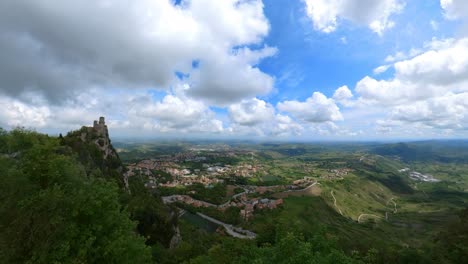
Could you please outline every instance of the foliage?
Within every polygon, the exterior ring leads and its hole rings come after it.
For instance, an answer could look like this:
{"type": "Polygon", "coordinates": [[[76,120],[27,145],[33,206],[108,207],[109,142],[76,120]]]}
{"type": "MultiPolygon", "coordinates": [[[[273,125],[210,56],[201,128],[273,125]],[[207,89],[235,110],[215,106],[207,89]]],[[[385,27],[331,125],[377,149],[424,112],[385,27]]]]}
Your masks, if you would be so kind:
{"type": "Polygon", "coordinates": [[[282,263],[286,264],[313,263],[363,263],[362,261],[351,256],[346,255],[343,251],[339,250],[333,240],[328,239],[325,232],[319,232],[313,237],[309,239],[305,239],[300,233],[292,232],[287,232],[277,237],[274,245],[266,245],[259,247],[252,243],[230,239],[223,240],[222,243],[210,249],[207,255],[196,258],[190,263],[282,263]]]}
{"type": "Polygon", "coordinates": [[[215,204],[221,204],[227,201],[227,188],[225,184],[215,184],[210,187],[206,187],[200,183],[194,183],[194,184],[182,187],[163,187],[159,188],[160,194],[163,196],[173,195],[177,194],[184,195],[189,195],[195,199],[204,201],[215,204]]]}
{"type": "Polygon", "coordinates": [[[174,233],[173,229],[177,224],[177,216],[171,214],[171,209],[164,205],[160,197],[152,193],[144,187],[142,182],[137,177],[132,177],[130,183],[131,195],[129,195],[124,203],[127,204],[127,208],[130,213],[130,218],[138,223],[137,226],[137,230],[139,234],[146,238],[146,245],[154,245],[159,243],[166,247],[169,246],[170,241],[174,233]]]}
{"type": "Polygon", "coordinates": [[[111,144],[109,147],[114,155],[110,155],[105,159],[102,151],[95,143],[96,140],[103,140],[93,131],[87,131],[84,127],[83,129],[70,132],[60,140],[62,145],[69,147],[82,165],[83,165],[88,174],[97,168],[101,171],[103,177],[110,179],[118,183],[120,187],[123,187],[123,183],[121,173],[123,169],[123,165],[117,153],[113,148],[111,144]],[[84,142],[81,137],[82,135],[86,136],[84,142]]]}
{"type": "Polygon", "coordinates": [[[118,201],[118,188],[114,183],[86,175],[85,170],[73,157],[62,154],[63,150],[58,139],[21,129],[17,129],[7,133],[1,133],[0,141],[6,142],[7,149],[3,149],[0,158],[0,197],[2,201],[0,208],[0,258],[7,263],[146,263],[150,261],[150,251],[144,244],[144,240],[134,232],[135,224],[129,219],[127,211],[123,211],[118,201]]]}
{"type": "Polygon", "coordinates": [[[451,263],[462,263],[468,259],[468,208],[466,208],[459,213],[459,218],[450,224],[447,229],[439,233],[435,238],[435,242],[430,251],[432,254],[434,259],[440,263],[448,262],[451,263]]]}

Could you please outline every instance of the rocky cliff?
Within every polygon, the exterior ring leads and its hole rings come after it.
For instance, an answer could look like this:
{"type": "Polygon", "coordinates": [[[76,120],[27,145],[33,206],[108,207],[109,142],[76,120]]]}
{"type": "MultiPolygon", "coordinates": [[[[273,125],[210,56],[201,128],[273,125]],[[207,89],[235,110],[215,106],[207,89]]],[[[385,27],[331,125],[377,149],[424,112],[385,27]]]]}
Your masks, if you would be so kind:
{"type": "Polygon", "coordinates": [[[114,178],[122,186],[124,186],[122,173],[123,171],[123,165],[116,151],[112,145],[110,140],[107,126],[104,117],[100,117],[98,121],[94,121],[93,126],[84,126],[78,130],[69,132],[66,136],[62,138],[62,144],[71,147],[78,156],[79,160],[84,164],[88,174],[94,173],[100,174],[104,177],[109,178],[114,178]]]}

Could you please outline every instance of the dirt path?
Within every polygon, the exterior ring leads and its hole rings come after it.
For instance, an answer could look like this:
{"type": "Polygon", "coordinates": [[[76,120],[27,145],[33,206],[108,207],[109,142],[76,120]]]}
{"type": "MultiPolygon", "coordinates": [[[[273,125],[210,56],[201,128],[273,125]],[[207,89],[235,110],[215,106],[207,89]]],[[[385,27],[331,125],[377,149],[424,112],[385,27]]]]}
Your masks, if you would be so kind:
{"type": "Polygon", "coordinates": [[[392,202],[394,204],[394,208],[393,212],[394,214],[397,213],[398,209],[397,211],[397,205],[395,201],[394,202],[394,197],[393,197],[388,201],[387,202],[387,206],[389,202],[392,202]]]}
{"type": "Polygon", "coordinates": [[[361,218],[361,217],[366,216],[371,216],[377,218],[382,218],[382,217],[377,215],[371,214],[361,214],[360,216],[359,214],[358,220],[357,218],[358,223],[362,223],[360,222],[361,218]]]}
{"type": "Polygon", "coordinates": [[[343,214],[341,210],[337,205],[337,201],[333,193],[333,189],[331,192],[331,194],[334,200],[334,205],[337,209],[342,216],[343,214]]]}

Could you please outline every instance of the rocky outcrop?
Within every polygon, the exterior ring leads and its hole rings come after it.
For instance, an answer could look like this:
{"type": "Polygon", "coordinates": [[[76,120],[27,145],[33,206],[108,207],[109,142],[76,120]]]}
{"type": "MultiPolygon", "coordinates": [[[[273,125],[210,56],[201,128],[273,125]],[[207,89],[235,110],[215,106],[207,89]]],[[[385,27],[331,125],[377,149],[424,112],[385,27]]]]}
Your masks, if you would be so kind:
{"type": "Polygon", "coordinates": [[[89,141],[87,140],[92,140],[97,147],[101,150],[103,154],[103,158],[106,159],[110,157],[117,157],[117,154],[111,143],[109,136],[107,125],[105,123],[105,118],[100,116],[99,122],[95,120],[92,126],[88,127],[86,126],[82,126],[80,138],[83,142],[89,141]]]}
{"type": "Polygon", "coordinates": [[[171,239],[169,247],[170,249],[174,249],[175,248],[179,245],[182,240],[182,239],[179,228],[177,225],[174,225],[173,228],[174,234],[171,239]]]}
{"type": "Polygon", "coordinates": [[[123,165],[116,151],[112,145],[110,140],[107,126],[104,117],[100,117],[98,121],[94,121],[93,126],[84,126],[78,130],[69,132],[65,137],[61,138],[62,144],[68,146],[76,153],[79,160],[85,167],[87,174],[100,173],[106,178],[115,178],[121,187],[125,187],[123,176],[123,165]]]}

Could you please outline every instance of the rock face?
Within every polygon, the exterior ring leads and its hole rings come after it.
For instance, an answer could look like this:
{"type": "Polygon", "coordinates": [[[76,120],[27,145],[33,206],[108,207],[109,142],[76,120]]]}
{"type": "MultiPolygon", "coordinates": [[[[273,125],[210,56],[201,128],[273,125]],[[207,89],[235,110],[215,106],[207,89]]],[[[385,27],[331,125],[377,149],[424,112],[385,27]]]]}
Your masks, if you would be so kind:
{"type": "Polygon", "coordinates": [[[66,136],[61,139],[62,144],[71,148],[76,154],[78,159],[85,167],[87,174],[96,173],[100,174],[106,178],[112,178],[116,179],[120,186],[124,187],[123,172],[123,165],[117,153],[113,147],[110,140],[107,126],[104,117],[100,117],[98,121],[94,121],[93,126],[83,126],[81,129],[69,132],[66,136]]]}
{"type": "Polygon", "coordinates": [[[176,248],[182,241],[182,239],[179,228],[177,225],[175,225],[171,228],[173,228],[174,234],[171,239],[170,242],[169,248],[172,249],[176,248]]]}

